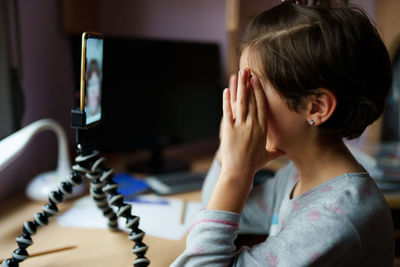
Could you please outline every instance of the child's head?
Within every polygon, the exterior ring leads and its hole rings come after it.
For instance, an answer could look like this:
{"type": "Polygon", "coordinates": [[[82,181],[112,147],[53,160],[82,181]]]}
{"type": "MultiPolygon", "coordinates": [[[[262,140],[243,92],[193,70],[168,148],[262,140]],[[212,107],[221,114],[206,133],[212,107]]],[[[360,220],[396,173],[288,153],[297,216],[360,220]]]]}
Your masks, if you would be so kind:
{"type": "Polygon", "coordinates": [[[303,101],[313,95],[318,93],[318,89],[324,88],[336,95],[337,103],[336,108],[328,120],[319,126],[320,133],[331,134],[351,139],[360,136],[367,126],[373,122],[382,114],[391,83],[391,71],[390,60],[385,47],[378,33],[363,11],[353,6],[299,6],[291,2],[285,2],[269,10],[263,12],[250,22],[241,41],[241,50],[248,48],[248,60],[252,66],[257,66],[251,69],[261,79],[267,79],[277,91],[286,101],[289,107],[296,111],[303,108],[303,101]]]}

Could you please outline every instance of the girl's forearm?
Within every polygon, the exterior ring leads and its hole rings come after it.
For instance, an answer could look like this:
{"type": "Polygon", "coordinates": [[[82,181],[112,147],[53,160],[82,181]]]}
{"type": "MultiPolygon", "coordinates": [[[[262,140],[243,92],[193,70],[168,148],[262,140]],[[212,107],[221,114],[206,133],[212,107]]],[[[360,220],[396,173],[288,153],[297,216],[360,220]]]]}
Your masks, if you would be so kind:
{"type": "Polygon", "coordinates": [[[238,213],[242,213],[241,212],[248,196],[252,183],[252,178],[251,174],[245,173],[234,173],[221,171],[219,178],[207,206],[207,210],[218,210],[238,213]]]}

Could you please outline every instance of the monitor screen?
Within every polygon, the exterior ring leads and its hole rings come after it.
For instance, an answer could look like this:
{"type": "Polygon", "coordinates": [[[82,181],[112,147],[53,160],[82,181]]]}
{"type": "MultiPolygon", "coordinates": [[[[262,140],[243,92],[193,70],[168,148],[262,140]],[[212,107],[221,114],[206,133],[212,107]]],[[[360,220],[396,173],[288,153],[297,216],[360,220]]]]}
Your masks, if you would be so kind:
{"type": "MultiPolygon", "coordinates": [[[[155,145],[162,146],[185,143],[206,138],[218,136],[219,127],[222,111],[221,63],[218,44],[212,43],[190,42],[110,37],[104,37],[103,84],[103,121],[99,126],[91,130],[91,138],[102,151],[130,151],[149,148],[155,145]]],[[[80,43],[73,38],[73,54],[79,59],[79,47],[80,43]]],[[[79,70],[79,62],[74,64],[79,70]]]]}

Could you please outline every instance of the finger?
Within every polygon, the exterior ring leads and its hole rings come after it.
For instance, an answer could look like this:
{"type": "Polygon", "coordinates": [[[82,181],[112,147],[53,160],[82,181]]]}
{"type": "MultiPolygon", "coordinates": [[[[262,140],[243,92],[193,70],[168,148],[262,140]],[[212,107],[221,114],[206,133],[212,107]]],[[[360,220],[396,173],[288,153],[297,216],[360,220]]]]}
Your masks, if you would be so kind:
{"type": "Polygon", "coordinates": [[[230,93],[228,88],[225,88],[223,92],[223,120],[227,122],[231,123],[233,119],[232,114],[231,106],[230,105],[230,93]]]}
{"type": "Polygon", "coordinates": [[[236,75],[231,75],[230,78],[229,83],[230,97],[231,105],[233,116],[234,119],[236,117],[236,113],[235,111],[236,107],[237,89],[237,84],[238,80],[236,75]]]}
{"type": "Polygon", "coordinates": [[[259,80],[256,76],[251,77],[251,83],[253,88],[257,109],[257,114],[258,120],[261,126],[265,128],[267,127],[267,102],[266,97],[261,84],[259,80]]]}
{"type": "Polygon", "coordinates": [[[251,79],[252,75],[250,71],[248,71],[248,78],[246,80],[246,89],[247,91],[250,90],[251,84],[251,79]]]}
{"type": "Polygon", "coordinates": [[[239,71],[238,84],[237,90],[236,111],[236,117],[237,121],[241,122],[245,120],[247,116],[248,96],[246,89],[246,82],[247,76],[248,74],[246,69],[242,69],[244,70],[239,71]]]}
{"type": "Polygon", "coordinates": [[[248,90],[248,96],[249,100],[248,109],[247,120],[251,119],[251,117],[254,121],[258,121],[257,106],[255,97],[254,92],[254,90],[250,85],[247,90],[248,90]]]}

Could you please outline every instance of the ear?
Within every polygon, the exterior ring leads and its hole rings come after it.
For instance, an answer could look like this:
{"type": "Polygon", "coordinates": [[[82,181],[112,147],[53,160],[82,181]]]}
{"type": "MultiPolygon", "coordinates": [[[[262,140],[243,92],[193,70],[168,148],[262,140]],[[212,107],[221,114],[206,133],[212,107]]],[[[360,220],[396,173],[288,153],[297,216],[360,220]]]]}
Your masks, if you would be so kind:
{"type": "Polygon", "coordinates": [[[337,105],[337,98],[335,94],[329,90],[324,88],[318,88],[315,92],[309,99],[306,110],[307,112],[307,120],[310,124],[317,126],[322,124],[328,120],[332,115],[337,105]],[[311,119],[314,123],[310,123],[311,119]]]}

